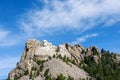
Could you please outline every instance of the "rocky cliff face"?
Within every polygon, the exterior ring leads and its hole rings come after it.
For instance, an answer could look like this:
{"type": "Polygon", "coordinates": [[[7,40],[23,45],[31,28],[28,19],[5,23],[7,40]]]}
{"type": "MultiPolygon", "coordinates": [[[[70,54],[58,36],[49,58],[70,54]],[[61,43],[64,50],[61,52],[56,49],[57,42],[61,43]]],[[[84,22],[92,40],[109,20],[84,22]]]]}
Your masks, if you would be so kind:
{"type": "Polygon", "coordinates": [[[52,78],[56,78],[58,75],[62,74],[66,77],[70,76],[74,78],[76,80],[84,79],[86,78],[90,78],[89,74],[83,70],[74,65],[76,64],[80,64],[83,60],[84,62],[85,57],[86,57],[90,56],[95,62],[97,64],[101,56],[100,52],[99,51],[96,47],[92,46],[88,48],[84,48],[84,47],[78,44],[72,46],[68,44],[64,44],[57,46],[52,45],[51,43],[45,40],[40,42],[40,41],[33,39],[31,39],[26,42],[26,43],[24,51],[20,61],[17,65],[16,68],[9,73],[9,79],[12,80],[27,80],[31,79],[38,80],[45,80],[45,75],[44,75],[47,69],[49,69],[49,74],[52,78]],[[63,61],[64,59],[64,58],[68,60],[69,60],[69,62],[63,61]],[[61,56],[63,59],[63,60],[61,60],[61,56]],[[30,77],[33,76],[35,77],[30,77]]]}

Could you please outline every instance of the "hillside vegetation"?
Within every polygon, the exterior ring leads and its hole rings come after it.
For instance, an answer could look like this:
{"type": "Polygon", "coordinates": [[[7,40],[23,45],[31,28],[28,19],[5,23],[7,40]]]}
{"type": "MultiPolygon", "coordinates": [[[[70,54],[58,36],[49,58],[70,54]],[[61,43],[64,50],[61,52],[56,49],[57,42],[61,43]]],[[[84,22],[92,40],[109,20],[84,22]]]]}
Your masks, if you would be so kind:
{"type": "Polygon", "coordinates": [[[28,40],[25,46],[25,48],[22,56],[20,62],[17,64],[16,68],[11,71],[7,80],[120,80],[120,55],[114,53],[110,53],[110,52],[103,49],[102,48],[100,52],[95,46],[88,47],[90,48],[85,48],[82,46],[78,44],[72,46],[68,44],[64,44],[57,46],[55,46],[48,42],[46,40],[41,42],[37,40],[28,40]]]}

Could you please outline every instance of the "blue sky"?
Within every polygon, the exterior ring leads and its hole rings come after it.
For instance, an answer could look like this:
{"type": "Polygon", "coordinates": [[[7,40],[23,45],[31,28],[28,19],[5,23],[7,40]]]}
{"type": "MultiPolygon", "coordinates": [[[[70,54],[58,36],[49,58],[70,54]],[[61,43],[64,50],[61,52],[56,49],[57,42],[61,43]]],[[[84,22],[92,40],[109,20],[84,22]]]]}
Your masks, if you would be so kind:
{"type": "Polygon", "coordinates": [[[120,36],[119,38],[120,32],[120,0],[0,0],[0,55],[1,53],[0,60],[0,79],[8,77],[7,76],[8,72],[14,68],[19,60],[22,54],[25,44],[26,40],[30,38],[35,38],[40,40],[44,40],[45,39],[51,42],[55,45],[57,45],[62,44],[67,42],[71,44],[75,44],[77,43],[81,44],[86,47],[91,46],[93,45],[98,47],[99,49],[103,48],[112,52],[115,52],[120,53],[120,36]]]}

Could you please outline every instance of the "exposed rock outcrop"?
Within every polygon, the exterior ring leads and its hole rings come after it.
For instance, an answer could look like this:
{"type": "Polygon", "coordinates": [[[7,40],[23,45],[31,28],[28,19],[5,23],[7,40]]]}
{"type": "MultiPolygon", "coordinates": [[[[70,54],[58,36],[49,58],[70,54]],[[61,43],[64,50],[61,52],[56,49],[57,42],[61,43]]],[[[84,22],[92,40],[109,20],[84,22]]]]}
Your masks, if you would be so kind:
{"type": "Polygon", "coordinates": [[[87,73],[83,70],[77,67],[71,63],[71,68],[69,64],[64,64],[66,63],[61,60],[57,59],[48,60],[55,55],[61,55],[62,57],[66,56],[68,58],[72,61],[74,60],[76,64],[78,64],[85,59],[83,58],[87,56],[92,56],[95,62],[98,63],[98,61],[101,55],[100,55],[99,51],[96,47],[92,47],[88,48],[87,49],[80,45],[74,45],[72,46],[68,44],[64,44],[57,46],[52,45],[51,43],[45,40],[41,42],[35,39],[31,39],[29,40],[28,40],[25,46],[25,48],[22,56],[20,62],[14,70],[9,73],[9,78],[12,80],[14,80],[16,76],[21,80],[29,80],[30,77],[28,75],[31,75],[31,72],[33,67],[39,70],[40,65],[37,64],[37,61],[45,61],[44,65],[44,69],[40,73],[35,79],[36,80],[44,80],[43,74],[45,69],[48,68],[50,69],[50,74],[52,77],[56,77],[57,75],[61,73],[65,75],[63,76],[71,76],[76,80],[77,80],[89,77],[89,74],[87,73]],[[28,72],[28,74],[26,75],[25,76],[27,70],[28,72]]]}

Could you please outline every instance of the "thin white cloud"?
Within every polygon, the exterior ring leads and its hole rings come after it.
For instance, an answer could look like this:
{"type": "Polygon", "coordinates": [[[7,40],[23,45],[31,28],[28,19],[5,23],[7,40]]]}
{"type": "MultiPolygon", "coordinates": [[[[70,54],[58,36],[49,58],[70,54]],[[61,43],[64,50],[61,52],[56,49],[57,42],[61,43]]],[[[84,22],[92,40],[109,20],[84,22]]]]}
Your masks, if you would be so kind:
{"type": "Polygon", "coordinates": [[[93,37],[97,37],[99,35],[95,33],[96,34],[92,34],[86,35],[78,38],[77,37],[75,41],[71,42],[71,44],[78,44],[84,42],[88,39],[93,37]]]}
{"type": "Polygon", "coordinates": [[[19,61],[19,58],[17,57],[12,57],[8,56],[10,57],[1,58],[0,61],[1,67],[0,65],[0,70],[10,68],[14,68],[16,65],[17,61],[19,61]],[[3,64],[4,64],[4,65],[3,66],[3,64]]]}
{"type": "Polygon", "coordinates": [[[6,37],[9,33],[9,31],[1,30],[0,28],[0,37],[1,39],[6,37]]]}
{"type": "Polygon", "coordinates": [[[13,36],[11,32],[11,31],[6,30],[1,27],[3,26],[0,26],[0,47],[6,46],[10,46],[14,45],[19,42],[19,41],[18,37],[14,34],[13,36]]]}
{"type": "Polygon", "coordinates": [[[11,70],[11,69],[15,68],[17,61],[19,61],[19,58],[17,57],[9,57],[11,56],[8,57],[0,58],[0,65],[1,63],[0,67],[0,71],[1,71],[0,75],[0,79],[3,78],[7,78],[8,74],[11,70]]]}
{"type": "Polygon", "coordinates": [[[9,31],[3,30],[0,29],[0,46],[9,46],[14,44],[15,43],[13,38],[12,41],[9,37],[8,39],[10,32],[9,31]]]}
{"type": "Polygon", "coordinates": [[[20,22],[21,26],[22,26],[21,29],[26,33],[31,36],[31,35],[36,36],[46,35],[51,34],[57,31],[61,32],[67,30],[74,31],[75,33],[78,29],[80,33],[93,28],[97,25],[102,24],[104,25],[105,23],[107,27],[108,23],[111,25],[120,21],[120,0],[41,0],[39,1],[44,3],[44,5],[42,9],[39,8],[39,5],[35,8],[28,11],[28,13],[25,13],[20,22]]]}
{"type": "Polygon", "coordinates": [[[115,18],[117,19],[113,18],[115,19],[110,19],[107,21],[106,22],[103,26],[105,27],[109,27],[115,24],[120,23],[120,18],[115,18]],[[117,21],[116,22],[116,20],[117,20],[117,21]]]}

